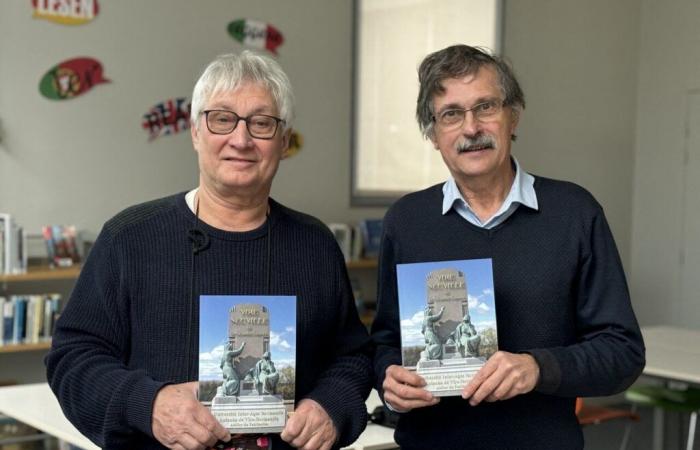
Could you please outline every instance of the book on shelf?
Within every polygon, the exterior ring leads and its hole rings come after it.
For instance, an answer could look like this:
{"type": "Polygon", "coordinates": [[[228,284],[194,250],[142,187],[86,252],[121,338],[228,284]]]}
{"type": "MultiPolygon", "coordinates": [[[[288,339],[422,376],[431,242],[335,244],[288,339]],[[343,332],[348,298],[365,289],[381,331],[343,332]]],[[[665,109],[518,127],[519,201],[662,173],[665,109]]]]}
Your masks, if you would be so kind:
{"type": "Polygon", "coordinates": [[[42,235],[46,246],[48,259],[52,266],[63,267],[69,267],[80,262],[80,255],[78,249],[78,235],[75,226],[53,225],[47,225],[42,227],[42,235]]]}
{"type": "Polygon", "coordinates": [[[240,444],[242,448],[258,449],[267,447],[269,441],[263,434],[281,432],[294,406],[294,397],[296,365],[296,296],[246,296],[232,295],[224,296],[202,295],[200,301],[199,367],[199,400],[210,409],[214,417],[233,434],[243,434],[240,444]]]}
{"type": "Polygon", "coordinates": [[[50,340],[56,321],[60,315],[61,294],[41,294],[39,295],[13,295],[9,297],[0,297],[0,310],[2,314],[2,322],[0,326],[0,345],[19,344],[34,344],[50,340]]]}
{"type": "Polygon", "coordinates": [[[376,258],[378,257],[382,234],[382,219],[366,219],[359,222],[360,233],[362,237],[362,253],[364,258],[376,258]]]}
{"type": "Polygon", "coordinates": [[[9,274],[17,274],[26,272],[27,264],[26,237],[23,228],[16,223],[10,214],[4,213],[0,213],[0,258],[2,261],[0,264],[0,273],[9,274]]]}
{"type": "Polygon", "coordinates": [[[331,223],[327,226],[333,234],[343,254],[345,261],[349,261],[352,259],[352,255],[351,251],[352,247],[352,235],[351,228],[349,225],[341,223],[331,223]]]}
{"type": "Polygon", "coordinates": [[[498,350],[494,291],[491,259],[474,259],[397,264],[397,277],[402,357],[402,366],[415,371],[426,380],[426,388],[436,396],[449,396],[460,395],[462,389],[485,363],[488,358],[498,350]]]}

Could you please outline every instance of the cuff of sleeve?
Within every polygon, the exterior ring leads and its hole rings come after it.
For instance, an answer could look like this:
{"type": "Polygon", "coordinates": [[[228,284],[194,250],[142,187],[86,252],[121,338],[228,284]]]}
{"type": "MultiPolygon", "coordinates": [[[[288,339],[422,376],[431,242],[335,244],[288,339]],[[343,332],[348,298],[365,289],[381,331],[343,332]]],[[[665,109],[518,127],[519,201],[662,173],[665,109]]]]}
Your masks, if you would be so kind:
{"type": "Polygon", "coordinates": [[[553,353],[545,349],[535,349],[523,352],[532,355],[538,365],[540,370],[539,379],[534,391],[545,394],[554,394],[558,389],[561,382],[561,369],[557,359],[556,358],[553,353]]]}
{"type": "Polygon", "coordinates": [[[152,427],[152,414],[153,404],[158,391],[168,383],[155,381],[149,378],[142,377],[134,383],[127,398],[126,413],[127,421],[128,425],[153,438],[152,427]]]}
{"type": "Polygon", "coordinates": [[[335,425],[338,436],[336,444],[339,447],[344,447],[349,445],[354,442],[365,427],[368,420],[367,408],[363,398],[352,389],[345,389],[336,385],[334,386],[318,386],[311,392],[306,397],[315,401],[321,405],[327,413],[335,425]]]}

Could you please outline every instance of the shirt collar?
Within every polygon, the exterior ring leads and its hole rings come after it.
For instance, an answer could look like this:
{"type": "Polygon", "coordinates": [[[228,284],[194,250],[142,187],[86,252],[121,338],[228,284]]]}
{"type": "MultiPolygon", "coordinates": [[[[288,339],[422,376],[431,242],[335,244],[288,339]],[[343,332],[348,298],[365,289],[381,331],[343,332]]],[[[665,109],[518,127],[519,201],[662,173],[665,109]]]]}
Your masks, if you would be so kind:
{"type": "MultiPolygon", "coordinates": [[[[522,170],[516,158],[511,155],[511,160],[514,166],[515,172],[515,177],[510,190],[500,210],[505,210],[513,203],[519,203],[534,210],[538,210],[538,204],[536,194],[534,188],[534,177],[530,174],[522,170]]],[[[470,209],[468,202],[465,201],[459,190],[453,177],[450,177],[443,186],[443,197],[442,214],[445,215],[453,206],[456,201],[461,201],[466,208],[470,209]]]]}

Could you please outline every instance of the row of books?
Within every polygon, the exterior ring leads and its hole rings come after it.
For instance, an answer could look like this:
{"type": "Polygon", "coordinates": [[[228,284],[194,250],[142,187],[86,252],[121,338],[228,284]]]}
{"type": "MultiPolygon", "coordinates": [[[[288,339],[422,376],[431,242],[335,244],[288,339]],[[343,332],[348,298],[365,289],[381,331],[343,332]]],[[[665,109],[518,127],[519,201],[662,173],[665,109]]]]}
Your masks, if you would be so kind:
{"type": "Polygon", "coordinates": [[[0,296],[0,309],[2,316],[0,323],[0,345],[37,343],[50,340],[56,320],[60,316],[62,296],[56,293],[51,294],[29,295],[13,295],[8,298],[0,296]]]}
{"type": "Polygon", "coordinates": [[[10,214],[4,213],[0,213],[0,274],[16,274],[26,272],[27,265],[26,238],[24,231],[14,220],[10,214]]]}
{"type": "Polygon", "coordinates": [[[377,258],[381,241],[382,229],[382,219],[366,219],[361,221],[356,225],[352,225],[341,223],[331,223],[327,225],[334,235],[342,251],[346,261],[377,258]]]}

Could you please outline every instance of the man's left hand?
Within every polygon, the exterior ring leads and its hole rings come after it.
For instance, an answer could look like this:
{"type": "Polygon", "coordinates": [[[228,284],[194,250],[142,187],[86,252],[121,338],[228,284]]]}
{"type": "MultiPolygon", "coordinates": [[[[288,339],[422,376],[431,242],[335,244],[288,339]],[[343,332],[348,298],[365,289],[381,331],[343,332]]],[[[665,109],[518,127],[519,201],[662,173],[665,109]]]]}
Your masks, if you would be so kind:
{"type": "Polygon", "coordinates": [[[330,449],[337,439],[337,432],[331,419],[322,406],[315,401],[310,399],[303,399],[297,406],[295,410],[281,434],[281,438],[294,447],[304,450],[326,450],[330,449]]]}
{"type": "Polygon", "coordinates": [[[486,363],[462,391],[462,397],[469,400],[470,405],[475,406],[483,401],[492,402],[504,400],[532,391],[535,387],[539,378],[539,366],[533,357],[528,354],[515,354],[502,351],[498,351],[490,357],[486,363]]]}

